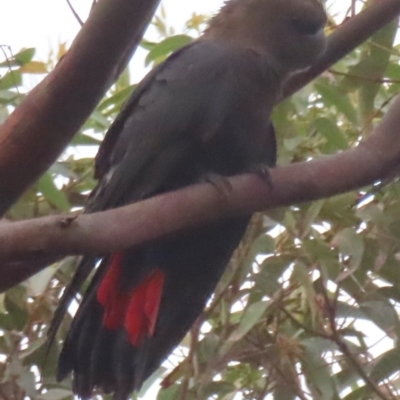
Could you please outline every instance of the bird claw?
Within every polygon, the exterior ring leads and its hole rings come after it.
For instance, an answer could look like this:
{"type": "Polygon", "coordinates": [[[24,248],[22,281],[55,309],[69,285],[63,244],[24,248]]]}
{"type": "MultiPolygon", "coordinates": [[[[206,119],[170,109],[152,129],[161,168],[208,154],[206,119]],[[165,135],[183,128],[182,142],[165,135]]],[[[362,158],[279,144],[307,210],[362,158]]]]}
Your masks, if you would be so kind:
{"type": "Polygon", "coordinates": [[[271,188],[273,186],[270,173],[270,168],[265,164],[258,164],[251,167],[248,172],[256,174],[259,177],[271,188]]]}
{"type": "Polygon", "coordinates": [[[228,200],[229,196],[233,189],[231,184],[229,180],[224,176],[218,174],[212,173],[208,173],[202,177],[202,181],[205,182],[212,184],[218,191],[220,193],[228,200]]]}

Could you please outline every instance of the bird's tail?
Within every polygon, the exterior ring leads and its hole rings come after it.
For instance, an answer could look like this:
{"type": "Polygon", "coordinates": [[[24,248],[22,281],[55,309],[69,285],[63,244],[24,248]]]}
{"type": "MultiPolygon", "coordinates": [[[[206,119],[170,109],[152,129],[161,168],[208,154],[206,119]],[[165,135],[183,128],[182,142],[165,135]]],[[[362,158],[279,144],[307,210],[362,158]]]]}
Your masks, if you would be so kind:
{"type": "Polygon", "coordinates": [[[132,271],[141,271],[134,265],[125,265],[121,253],[116,253],[101,263],[72,323],[59,358],[57,379],[62,380],[73,370],[74,392],[82,399],[90,399],[94,388],[101,388],[105,393],[114,392],[114,399],[126,399],[130,393],[142,383],[148,348],[148,340],[154,333],[161,297],[164,279],[163,271],[153,267],[146,275],[136,273],[132,275],[132,271]],[[140,359],[142,365],[137,365],[140,359]]]}
{"type": "Polygon", "coordinates": [[[71,303],[75,298],[85,280],[86,280],[95,266],[96,262],[96,258],[87,256],[82,258],[77,266],[76,271],[70,283],[66,288],[63,293],[52,320],[49,329],[47,333],[48,339],[48,346],[51,346],[55,338],[56,334],[63,319],[71,303]]]}

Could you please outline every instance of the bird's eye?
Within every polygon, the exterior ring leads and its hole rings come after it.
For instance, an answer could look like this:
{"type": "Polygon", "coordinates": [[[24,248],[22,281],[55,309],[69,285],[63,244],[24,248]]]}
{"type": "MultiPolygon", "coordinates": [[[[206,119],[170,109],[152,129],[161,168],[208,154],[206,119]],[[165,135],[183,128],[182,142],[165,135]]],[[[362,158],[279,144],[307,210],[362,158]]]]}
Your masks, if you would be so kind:
{"type": "Polygon", "coordinates": [[[321,21],[310,20],[304,19],[297,17],[292,17],[291,22],[291,23],[294,28],[299,34],[306,35],[314,35],[320,30],[322,26],[320,22],[321,21]]]}

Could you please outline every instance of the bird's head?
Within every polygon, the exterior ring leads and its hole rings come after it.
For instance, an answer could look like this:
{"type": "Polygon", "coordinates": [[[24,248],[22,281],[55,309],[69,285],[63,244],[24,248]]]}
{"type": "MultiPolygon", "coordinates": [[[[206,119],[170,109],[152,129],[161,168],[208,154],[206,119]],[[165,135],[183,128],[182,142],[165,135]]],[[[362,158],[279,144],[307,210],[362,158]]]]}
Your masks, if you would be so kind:
{"type": "Polygon", "coordinates": [[[323,31],[327,18],[324,8],[320,0],[230,0],[222,8],[220,12],[211,21],[203,37],[215,40],[221,40],[234,45],[252,49],[267,57],[280,75],[286,76],[295,71],[307,68],[324,52],[326,45],[326,39],[323,31]]]}

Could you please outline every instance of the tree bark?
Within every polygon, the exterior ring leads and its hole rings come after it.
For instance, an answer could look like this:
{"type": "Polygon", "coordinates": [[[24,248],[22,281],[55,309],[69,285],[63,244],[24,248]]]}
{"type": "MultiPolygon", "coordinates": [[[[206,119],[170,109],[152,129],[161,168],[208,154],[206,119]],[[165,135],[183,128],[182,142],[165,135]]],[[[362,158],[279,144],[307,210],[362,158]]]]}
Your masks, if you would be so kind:
{"type": "Polygon", "coordinates": [[[231,178],[232,191],[227,195],[222,194],[211,184],[198,184],[119,208],[92,214],[52,216],[18,222],[0,224],[0,267],[2,278],[0,284],[0,292],[20,281],[20,276],[15,270],[19,268],[31,271],[23,262],[29,259],[28,266],[40,269],[41,264],[40,260],[48,260],[72,254],[94,254],[101,255],[125,249],[189,227],[201,225],[216,219],[239,214],[249,214],[269,208],[314,200],[338,194],[364,186],[387,177],[400,165],[400,143],[398,139],[400,122],[400,96],[398,96],[389,111],[367,140],[356,147],[335,155],[272,169],[269,182],[255,175],[242,175],[231,178]]]}
{"type": "Polygon", "coordinates": [[[125,66],[130,56],[138,44],[160,0],[99,0],[70,48],[51,73],[27,95],[25,99],[0,127],[0,216],[13,204],[14,201],[52,165],[87,118],[115,79],[125,66]]]}

